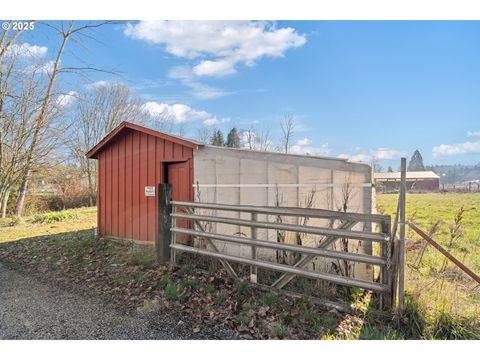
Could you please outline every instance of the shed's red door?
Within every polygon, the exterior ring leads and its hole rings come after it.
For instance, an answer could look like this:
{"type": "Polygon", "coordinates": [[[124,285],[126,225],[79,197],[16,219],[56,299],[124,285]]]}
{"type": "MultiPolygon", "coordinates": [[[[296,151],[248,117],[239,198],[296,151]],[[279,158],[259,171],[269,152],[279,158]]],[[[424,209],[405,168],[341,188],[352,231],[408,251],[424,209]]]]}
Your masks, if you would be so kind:
{"type": "Polygon", "coordinates": [[[187,162],[182,162],[178,163],[168,164],[168,182],[172,187],[172,196],[173,200],[182,201],[189,201],[190,199],[191,184],[189,184],[189,170],[187,162]]]}
{"type": "MultiPolygon", "coordinates": [[[[179,163],[168,164],[168,182],[172,187],[172,196],[173,200],[180,201],[190,201],[190,196],[191,188],[188,162],[183,162],[179,163]]],[[[176,219],[176,227],[191,228],[190,221],[182,219],[176,219]]],[[[187,235],[181,234],[177,234],[176,241],[184,243],[188,243],[191,238],[187,235]]],[[[185,209],[181,208],[177,208],[177,212],[185,212],[185,209]]]]}

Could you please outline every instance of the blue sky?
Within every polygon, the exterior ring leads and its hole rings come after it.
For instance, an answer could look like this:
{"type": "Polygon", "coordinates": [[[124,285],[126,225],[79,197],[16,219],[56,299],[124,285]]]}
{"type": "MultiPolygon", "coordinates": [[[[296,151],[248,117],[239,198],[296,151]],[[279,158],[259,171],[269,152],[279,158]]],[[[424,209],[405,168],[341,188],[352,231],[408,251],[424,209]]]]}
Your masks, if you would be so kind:
{"type": "MultiPolygon", "coordinates": [[[[120,24],[104,27],[95,33],[96,41],[86,40],[84,48],[69,47],[61,63],[67,66],[82,63],[119,71],[120,77],[98,72],[89,74],[89,82],[122,82],[140,97],[149,111],[170,110],[175,121],[182,123],[185,135],[194,137],[197,127],[214,126],[226,131],[234,126],[241,130],[252,126],[256,131],[269,128],[275,142],[280,138],[279,124],[285,113],[293,113],[297,121],[293,152],[345,157],[370,163],[373,156],[384,166],[397,166],[400,155],[410,156],[416,148],[420,150],[426,164],[480,163],[480,22],[384,21],[304,21],[209,23],[149,22],[131,22],[126,25],[120,24]]],[[[48,62],[59,41],[46,26],[40,25],[21,39],[29,44],[48,48],[42,58],[48,62]]],[[[81,91],[85,80],[70,76],[61,80],[65,91],[81,91]]]]}

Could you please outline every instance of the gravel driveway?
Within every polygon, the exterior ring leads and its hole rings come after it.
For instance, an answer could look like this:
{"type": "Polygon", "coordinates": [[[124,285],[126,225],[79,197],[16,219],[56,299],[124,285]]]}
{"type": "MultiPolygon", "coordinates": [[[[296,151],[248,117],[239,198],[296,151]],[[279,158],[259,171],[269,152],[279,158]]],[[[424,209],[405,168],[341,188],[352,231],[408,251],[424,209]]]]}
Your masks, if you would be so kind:
{"type": "Polygon", "coordinates": [[[59,287],[47,282],[40,282],[36,279],[25,274],[8,268],[0,263],[0,338],[7,339],[230,339],[236,337],[233,332],[221,327],[217,328],[207,327],[201,324],[192,325],[181,322],[174,314],[156,312],[145,315],[127,314],[94,296],[89,296],[59,287]],[[196,333],[192,332],[193,327],[201,329],[196,333]]]}

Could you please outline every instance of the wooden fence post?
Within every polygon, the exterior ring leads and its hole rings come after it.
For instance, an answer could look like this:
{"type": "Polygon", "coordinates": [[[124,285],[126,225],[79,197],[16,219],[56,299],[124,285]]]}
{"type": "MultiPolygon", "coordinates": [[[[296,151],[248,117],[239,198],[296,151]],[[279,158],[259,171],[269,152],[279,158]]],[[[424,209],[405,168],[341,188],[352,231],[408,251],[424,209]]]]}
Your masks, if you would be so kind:
{"type": "Polygon", "coordinates": [[[398,269],[399,275],[398,279],[399,283],[398,288],[399,310],[401,314],[404,309],[404,297],[405,275],[405,232],[406,210],[406,158],[401,158],[401,182],[399,198],[399,208],[400,212],[399,223],[399,254],[398,269]]]}
{"type": "Polygon", "coordinates": [[[169,262],[171,252],[170,248],[171,232],[170,233],[171,225],[171,215],[172,207],[171,203],[172,197],[172,188],[170,184],[158,184],[158,230],[156,246],[157,261],[161,264],[165,264],[169,262]]]}

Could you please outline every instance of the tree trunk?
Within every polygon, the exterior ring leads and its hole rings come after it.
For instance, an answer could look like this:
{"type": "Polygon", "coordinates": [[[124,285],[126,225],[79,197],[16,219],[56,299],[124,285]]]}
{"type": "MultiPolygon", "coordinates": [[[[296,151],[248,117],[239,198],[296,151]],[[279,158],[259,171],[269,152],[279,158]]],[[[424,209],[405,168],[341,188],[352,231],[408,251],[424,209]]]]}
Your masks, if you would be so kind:
{"type": "Polygon", "coordinates": [[[10,193],[10,190],[7,190],[4,195],[3,198],[0,198],[0,208],[1,218],[6,218],[7,206],[10,193]]]}
{"type": "Polygon", "coordinates": [[[28,185],[28,181],[30,173],[30,169],[29,171],[28,169],[22,181],[21,185],[19,189],[18,196],[16,203],[16,215],[21,217],[23,213],[24,206],[27,189],[28,185]]]}
{"type": "Polygon", "coordinates": [[[90,207],[94,206],[94,198],[93,200],[94,193],[92,177],[92,173],[90,170],[88,160],[87,161],[87,174],[88,182],[89,200],[89,205],[90,207]]]}

